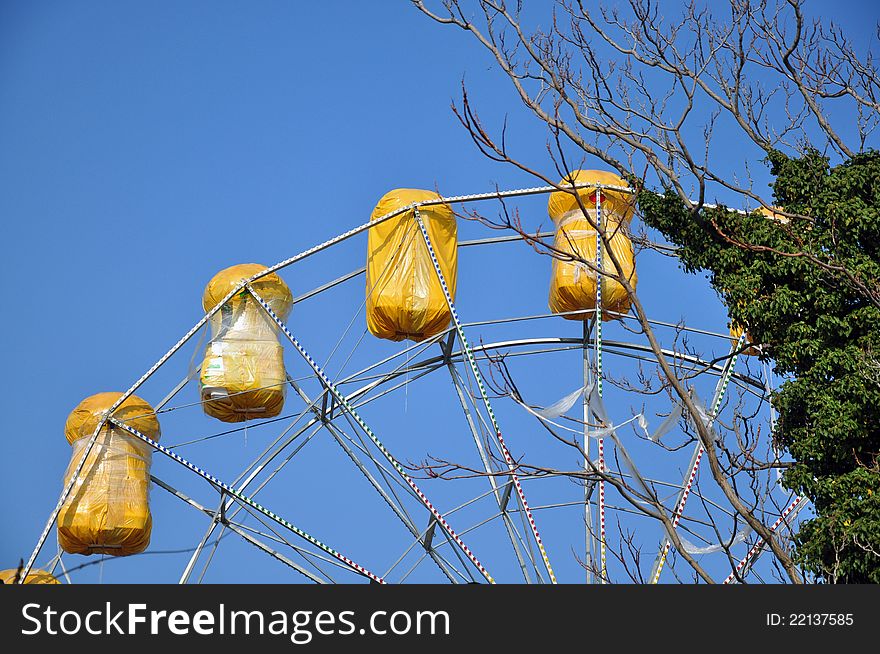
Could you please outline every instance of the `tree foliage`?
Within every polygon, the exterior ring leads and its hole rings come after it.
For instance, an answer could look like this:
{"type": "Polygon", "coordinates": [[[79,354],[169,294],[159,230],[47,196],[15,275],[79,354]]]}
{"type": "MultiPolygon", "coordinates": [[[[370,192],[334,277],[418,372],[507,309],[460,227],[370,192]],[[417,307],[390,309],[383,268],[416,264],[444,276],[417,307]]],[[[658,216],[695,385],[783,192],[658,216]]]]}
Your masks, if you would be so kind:
{"type": "Polygon", "coordinates": [[[687,207],[671,188],[660,195],[644,190],[638,198],[644,221],[679,246],[681,266],[688,272],[704,271],[729,308],[731,320],[746,327],[751,341],[762,345],[761,358],[772,361],[776,372],[785,379],[772,400],[780,415],[773,436],[795,460],[782,479],[785,485],[812,500],[816,516],[802,523],[795,539],[797,562],[821,580],[846,583],[880,583],[880,318],[880,152],[861,153],[834,167],[816,150],[793,159],[773,150],[769,155],[775,201],[786,217],[771,219],[759,211],[745,215],[724,208],[687,207]]]}

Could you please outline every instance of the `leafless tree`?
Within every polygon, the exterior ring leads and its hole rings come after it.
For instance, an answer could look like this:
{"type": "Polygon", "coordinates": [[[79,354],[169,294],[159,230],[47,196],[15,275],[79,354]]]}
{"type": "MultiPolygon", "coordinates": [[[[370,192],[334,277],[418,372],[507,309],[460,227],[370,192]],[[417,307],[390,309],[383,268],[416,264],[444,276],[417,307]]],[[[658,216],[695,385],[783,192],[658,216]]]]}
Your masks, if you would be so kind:
{"type": "MultiPolygon", "coordinates": [[[[880,79],[869,50],[864,56],[836,25],[805,17],[801,0],[772,1],[730,0],[716,15],[713,4],[692,2],[667,16],[668,4],[649,0],[629,0],[625,9],[604,8],[584,0],[557,0],[545,16],[519,2],[509,4],[502,0],[411,0],[417,9],[441,25],[461,29],[490,55],[529,112],[547,126],[549,166],[526,162],[525,157],[511,153],[506,142],[506,124],[495,136],[480,119],[471,101],[472,94],[463,83],[461,101],[452,106],[459,120],[483,155],[526,172],[575,197],[585,219],[597,230],[611,269],[528,233],[517,215],[503,206],[499,219],[469,216],[497,228],[516,230],[536,251],[563,260],[577,260],[595,274],[614,279],[628,292],[633,312],[660,368],[659,386],[652,386],[646,376],[635,382],[617,381],[643,392],[668,392],[673,402],[683,405],[686,438],[703,446],[712,477],[729,504],[734,532],[710,519],[709,525],[734,567],[725,533],[735,533],[743,525],[768,544],[777,566],[788,582],[802,583],[787,546],[768,526],[773,512],[783,507],[765,507],[766,489],[758,472],[780,466],[776,450],[759,451],[762,443],[747,417],[735,410],[733,424],[708,427],[687,385],[688,373],[664,354],[636,291],[610,246],[610,236],[576,192],[569,172],[589,156],[615,170],[637,187],[649,184],[672,189],[696,213],[717,195],[740,198],[744,208],[762,207],[782,215],[781,228],[788,229],[785,218],[811,219],[779,210],[757,188],[750,164],[775,150],[797,155],[810,147],[845,159],[864,149],[880,121],[880,79]],[[743,145],[737,169],[718,156],[716,134],[734,129],[743,145]],[[837,107],[850,123],[836,126],[837,107]],[[717,438],[715,429],[723,429],[726,438],[717,438]],[[854,133],[854,145],[843,135],[854,133]]],[[[673,529],[673,519],[656,489],[634,469],[629,479],[591,467],[587,470],[560,471],[520,461],[520,469],[535,475],[565,474],[590,484],[601,478],[616,489],[636,510],[656,518],[663,526],[679,557],[686,561],[697,578],[712,581],[679,537],[688,520],[673,529]]],[[[813,263],[842,275],[861,294],[880,307],[880,288],[875,280],[864,280],[829,255],[822,257],[801,249],[778,254],[807,257],[813,263]]],[[[621,530],[620,548],[613,555],[634,565],[623,565],[632,580],[639,580],[638,549],[621,530]]],[[[433,461],[422,466],[431,475],[485,474],[448,461],[433,461]]],[[[501,357],[494,362],[500,381],[495,392],[523,401],[501,357]]],[[[555,438],[583,453],[582,444],[557,432],[549,425],[541,424],[555,438]]],[[[735,244],[744,248],[759,247],[745,242],[735,244]]]]}

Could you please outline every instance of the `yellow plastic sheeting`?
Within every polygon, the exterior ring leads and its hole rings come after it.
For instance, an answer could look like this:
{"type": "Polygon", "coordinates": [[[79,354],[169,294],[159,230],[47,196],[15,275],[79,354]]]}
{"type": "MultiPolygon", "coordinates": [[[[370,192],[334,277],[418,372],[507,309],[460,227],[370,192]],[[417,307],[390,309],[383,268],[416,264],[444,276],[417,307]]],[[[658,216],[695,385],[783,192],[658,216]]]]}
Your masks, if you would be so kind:
{"type": "MultiPolygon", "coordinates": [[[[731,322],[729,331],[731,339],[731,344],[736,345],[739,341],[739,339],[743,333],[743,328],[739,325],[731,322]]],[[[758,356],[761,352],[760,348],[755,346],[748,346],[739,354],[749,356],[758,356]]],[[[747,332],[743,345],[747,345],[753,341],[751,337],[747,332]]]]}
{"type": "MultiPolygon", "coordinates": [[[[69,415],[65,424],[65,436],[70,445],[82,438],[90,438],[105,414],[120,397],[123,393],[115,392],[102,392],[84,399],[69,415]]],[[[158,435],[160,431],[159,423],[153,408],[145,401],[135,395],[130,395],[114,412],[113,417],[152,438],[152,433],[158,435]]]]}
{"type": "MultiPolygon", "coordinates": [[[[563,187],[586,184],[616,186],[628,188],[630,184],[615,174],[607,171],[591,170],[576,170],[559,182],[558,186],[563,187]]],[[[634,209],[634,199],[632,194],[621,191],[606,189],[602,189],[600,198],[604,209],[603,214],[613,214],[627,221],[632,220],[634,209]]],[[[550,196],[548,203],[548,210],[551,217],[555,220],[573,211],[580,211],[579,204],[573,193],[564,191],[555,191],[550,196]]],[[[577,189],[577,193],[586,208],[595,207],[595,188],[585,187],[577,189]]]]}
{"type": "MultiPolygon", "coordinates": [[[[262,264],[250,263],[231,266],[217,273],[208,283],[203,294],[203,308],[206,312],[211,310],[244,280],[264,271],[268,268],[262,264]]],[[[271,273],[252,282],[251,286],[273,309],[281,317],[286,317],[289,313],[292,306],[292,295],[289,288],[277,273],[271,273]]],[[[231,298],[227,303],[233,309],[238,308],[241,303],[249,299],[249,294],[244,290],[231,298]]]]}
{"type": "MultiPolygon", "coordinates": [[[[152,522],[149,506],[150,469],[152,447],[118,427],[104,424],[58,516],[57,525],[59,543],[65,552],[79,554],[105,554],[121,556],[143,552],[150,542],[152,522]]],[[[74,450],[63,482],[66,488],[95,429],[104,415],[122,393],[98,393],[84,400],[70,415],[65,426],[65,435],[74,450]]],[[[161,438],[159,424],[152,407],[138,396],[131,396],[114,412],[114,416],[154,440],[161,438]]]]}
{"type": "MultiPolygon", "coordinates": [[[[567,313],[596,309],[596,273],[580,261],[565,261],[554,257],[552,265],[549,306],[552,313],[562,313],[566,319],[583,320],[588,316],[583,313],[567,313]]],[[[587,219],[572,194],[558,191],[551,194],[547,210],[557,226],[553,246],[563,254],[596,263],[597,232],[587,219]]],[[[633,209],[630,195],[619,191],[602,190],[602,223],[610,242],[610,250],[622,267],[625,277],[634,288],[637,284],[633,247],[628,234],[628,221],[632,219],[633,209]]],[[[602,299],[603,321],[615,318],[610,312],[626,314],[630,307],[630,300],[623,286],[616,280],[602,276],[602,299]]],[[[627,186],[623,180],[611,173],[599,171],[575,171],[572,175],[577,183],[588,183],[627,186]]],[[[595,208],[595,188],[584,188],[577,191],[589,217],[595,222],[597,218],[595,208]]],[[[607,251],[603,249],[602,270],[616,275],[616,269],[607,251]]],[[[563,179],[559,185],[571,184],[571,179],[563,179]]]]}
{"type": "MultiPolygon", "coordinates": [[[[450,324],[451,314],[428,250],[414,217],[414,212],[410,210],[369,229],[366,281],[366,312],[368,329],[374,336],[394,341],[408,339],[418,342],[442,332],[450,324]]],[[[444,204],[421,207],[420,214],[428,233],[451,297],[455,298],[457,273],[457,227],[455,217],[450,207],[444,204]]],[[[383,196],[371,214],[373,220],[410,204],[440,198],[436,193],[417,189],[396,189],[383,196]]]]}
{"type": "MultiPolygon", "coordinates": [[[[200,390],[205,413],[224,422],[240,422],[250,419],[274,417],[280,413],[284,404],[286,380],[282,346],[278,341],[278,328],[255,299],[244,289],[229,299],[210,320],[211,340],[207,346],[200,374],[200,390]]],[[[213,308],[243,280],[265,270],[265,266],[258,264],[240,264],[221,271],[208,283],[203,296],[203,307],[206,312],[213,308]]],[[[293,304],[292,292],[278,275],[272,273],[252,282],[253,288],[270,306],[276,315],[283,320],[287,319],[293,304]]]]}
{"type": "Polygon", "coordinates": [[[780,223],[785,224],[789,223],[789,218],[771,209],[777,209],[782,210],[777,207],[773,207],[770,209],[763,207],[759,207],[758,211],[765,216],[775,221],[780,223]]]}
{"type": "MultiPolygon", "coordinates": [[[[37,569],[32,569],[25,579],[24,584],[60,584],[59,580],[49,572],[37,569]]],[[[0,584],[17,584],[18,576],[20,572],[18,568],[14,568],[0,571],[0,584]]]]}

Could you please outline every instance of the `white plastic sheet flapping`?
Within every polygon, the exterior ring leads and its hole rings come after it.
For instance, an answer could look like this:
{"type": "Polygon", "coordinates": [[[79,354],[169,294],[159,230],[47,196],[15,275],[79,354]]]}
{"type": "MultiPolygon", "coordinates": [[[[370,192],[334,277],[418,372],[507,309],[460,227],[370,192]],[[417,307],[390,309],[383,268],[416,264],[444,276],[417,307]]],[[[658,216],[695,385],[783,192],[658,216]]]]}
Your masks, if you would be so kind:
{"type": "Polygon", "coordinates": [[[707,429],[711,429],[711,425],[714,419],[706,409],[705,405],[694,389],[691,396],[692,401],[697,411],[698,416],[707,429]]]}
{"type": "MultiPolygon", "coordinates": [[[[607,428],[608,435],[614,443],[619,456],[624,462],[634,479],[636,480],[647,497],[655,497],[655,493],[649,488],[616,433],[616,429],[636,419],[635,415],[633,418],[615,427],[611,427],[607,428]]],[[[590,397],[590,408],[596,418],[604,424],[608,424],[609,420],[607,412],[602,398],[594,387],[590,397]]]]}
{"type": "Polygon", "coordinates": [[[584,393],[586,387],[582,386],[551,405],[540,410],[535,411],[539,416],[550,419],[558,418],[567,413],[584,393]]]}
{"type": "Polygon", "coordinates": [[[683,407],[680,403],[676,403],[675,406],[669,414],[657,428],[654,432],[649,435],[649,439],[655,442],[659,442],[661,438],[675,427],[678,423],[682,415],[683,407]]]}
{"type": "Polygon", "coordinates": [[[735,534],[731,539],[722,544],[718,544],[701,547],[695,545],[687,540],[679,533],[679,538],[681,542],[681,549],[685,552],[691,555],[702,555],[714,553],[721,551],[726,547],[729,548],[745,541],[752,531],[748,526],[735,534]]]}
{"type": "Polygon", "coordinates": [[[594,384],[576,389],[556,402],[542,410],[536,410],[515,398],[518,403],[530,413],[547,423],[567,431],[580,434],[578,431],[556,423],[552,419],[560,417],[573,407],[582,395],[586,395],[591,413],[604,427],[589,430],[587,436],[594,439],[610,437],[615,444],[618,454],[647,497],[655,497],[655,493],[648,487],[630,456],[616,433],[620,428],[635,421],[650,440],[657,441],[676,425],[682,413],[682,406],[677,404],[657,430],[653,434],[649,433],[647,420],[641,412],[617,425],[611,424],[604,402],[594,384]]]}
{"type": "MultiPolygon", "coordinates": [[[[569,428],[552,421],[562,416],[572,409],[579,399],[585,394],[589,397],[591,403],[600,396],[593,385],[579,387],[556,402],[542,409],[534,409],[522,402],[517,402],[528,411],[546,422],[564,430],[579,434],[582,431],[569,428]]],[[[596,439],[603,438],[612,432],[632,422],[636,421],[647,437],[652,438],[648,431],[648,423],[642,412],[638,414],[620,424],[589,430],[588,437],[596,439]]]]}

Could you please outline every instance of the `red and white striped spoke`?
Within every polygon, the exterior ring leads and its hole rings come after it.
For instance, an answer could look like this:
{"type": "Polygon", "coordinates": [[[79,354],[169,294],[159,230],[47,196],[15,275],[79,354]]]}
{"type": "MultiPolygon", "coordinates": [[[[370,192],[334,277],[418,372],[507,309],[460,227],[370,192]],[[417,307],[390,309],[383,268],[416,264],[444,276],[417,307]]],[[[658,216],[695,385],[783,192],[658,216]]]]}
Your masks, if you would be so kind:
{"type": "Polygon", "coordinates": [[[488,415],[494,429],[511,478],[514,484],[517,494],[526,516],[543,561],[551,580],[555,584],[557,580],[524,492],[518,477],[515,473],[515,463],[505,443],[485,388],[482,377],[470,346],[467,340],[450,292],[426,228],[422,220],[418,209],[415,209],[414,216],[426,245],[452,317],[458,335],[461,341],[488,415]]]}
{"type": "Polygon", "coordinates": [[[285,324],[275,313],[268,304],[249,284],[247,289],[284,334],[294,347],[306,361],[328,390],[348,412],[396,471],[409,486],[443,529],[473,564],[484,578],[490,583],[495,583],[494,579],[472,552],[456,533],[443,516],[433,505],[396,459],[387,449],[364,420],[360,416],[346,397],[340,392],[310,355],[293,335],[285,324]]]}
{"type": "MultiPolygon", "coordinates": [[[[737,565],[734,571],[727,577],[723,583],[728,584],[735,581],[736,577],[745,567],[759,552],[766,544],[763,539],[759,539],[742,560],[737,565]]],[[[791,513],[798,506],[806,499],[798,495],[786,508],[770,528],[771,533],[775,531],[791,513]]]]}
{"type": "MultiPolygon", "coordinates": [[[[738,356],[738,351],[745,338],[744,332],[733,347],[733,353],[728,367],[717,391],[707,426],[711,426],[720,408],[735,367],[738,356]]],[[[705,449],[700,445],[679,502],[676,507],[673,519],[673,529],[677,527],[683,515],[684,509],[699,468],[705,449]]],[[[659,558],[657,568],[651,583],[655,584],[659,583],[659,579],[671,546],[671,541],[666,536],[659,558]]]]}

